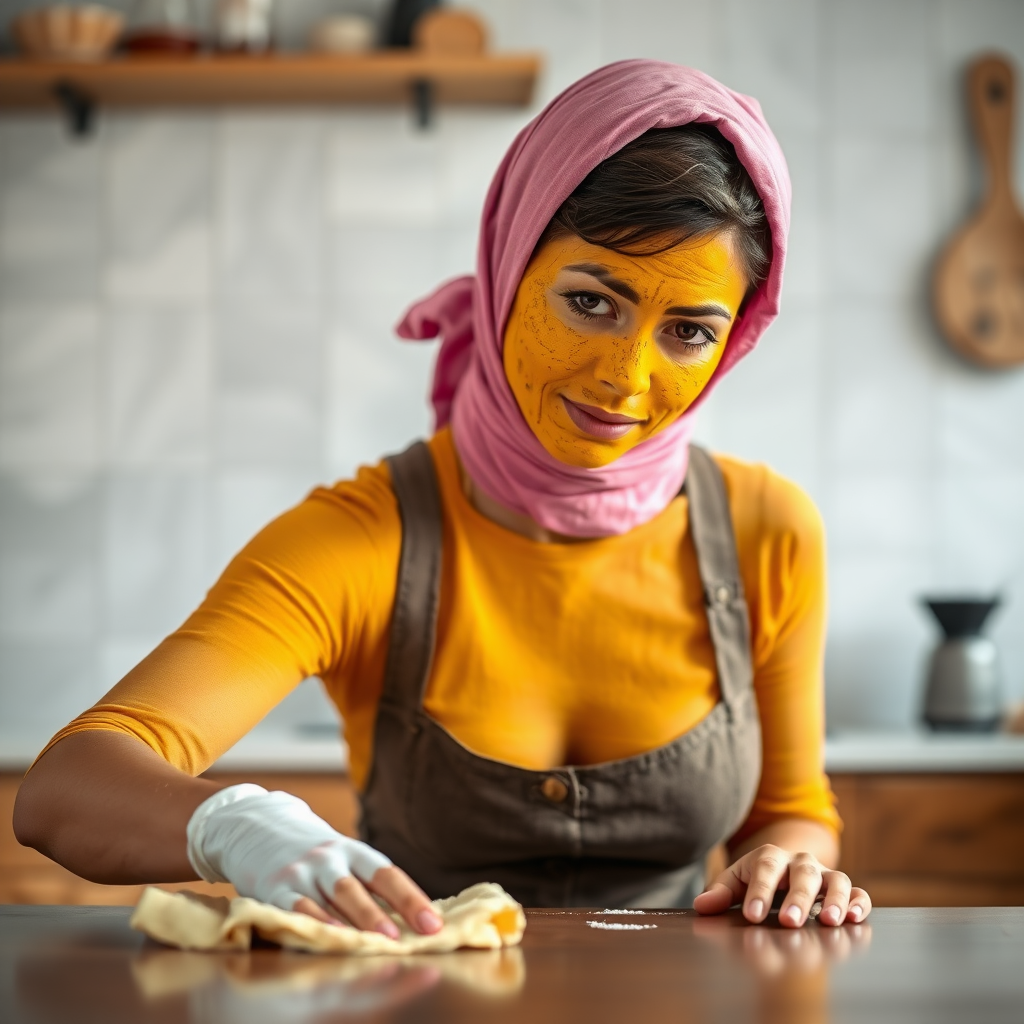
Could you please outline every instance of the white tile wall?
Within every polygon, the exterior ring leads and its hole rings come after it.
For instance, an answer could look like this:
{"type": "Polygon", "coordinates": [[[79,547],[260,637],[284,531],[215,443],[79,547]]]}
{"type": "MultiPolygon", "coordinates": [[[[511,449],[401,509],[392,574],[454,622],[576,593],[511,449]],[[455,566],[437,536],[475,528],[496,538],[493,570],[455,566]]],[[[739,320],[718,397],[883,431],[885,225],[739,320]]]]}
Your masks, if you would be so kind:
{"type": "Polygon", "coordinates": [[[101,147],[84,145],[69,147],[64,127],[55,119],[9,117],[0,121],[0,179],[4,183],[0,204],[0,291],[11,300],[39,299],[72,301],[94,299],[98,288],[101,251],[100,201],[101,147]]]}
{"type": "Polygon", "coordinates": [[[103,626],[113,634],[168,633],[183,621],[209,586],[207,549],[209,529],[209,487],[204,474],[143,471],[136,472],[118,471],[107,476],[102,516],[103,586],[103,626]]]}
{"type": "MultiPolygon", "coordinates": [[[[726,34],[728,38],[728,78],[730,86],[757,98],[774,131],[783,139],[799,134],[817,132],[822,124],[823,110],[821,83],[822,52],[819,43],[822,33],[822,10],[817,0],[780,0],[774,3],[755,4],[742,0],[730,0],[726,7],[728,20],[723,24],[718,10],[712,9],[709,28],[712,38],[726,34]]],[[[704,68],[703,51],[675,59],[704,68]]]]}
{"type": "Polygon", "coordinates": [[[416,129],[405,110],[376,111],[367,109],[341,113],[335,118],[330,135],[328,193],[328,212],[332,220],[350,225],[393,226],[399,230],[437,223],[440,214],[441,186],[440,164],[442,143],[437,132],[423,132],[416,129]]]}
{"type": "Polygon", "coordinates": [[[824,427],[826,467],[833,473],[890,471],[908,473],[929,471],[935,437],[932,376],[935,358],[923,336],[927,329],[917,305],[897,300],[836,298],[822,317],[821,326],[824,351],[822,389],[828,411],[824,427]]]}
{"type": "Polygon", "coordinates": [[[201,467],[207,464],[212,447],[210,434],[212,366],[210,317],[203,306],[146,304],[111,303],[107,308],[101,369],[105,392],[101,417],[106,458],[110,465],[144,467],[164,466],[201,467]]]}
{"type": "Polygon", "coordinates": [[[287,468],[296,465],[320,465],[320,433],[323,384],[321,318],[317,302],[304,304],[261,294],[243,298],[224,299],[218,312],[216,370],[216,435],[219,460],[225,465],[287,468]]]}
{"type": "Polygon", "coordinates": [[[967,367],[951,356],[940,360],[936,383],[936,410],[939,429],[937,438],[942,466],[958,471],[982,470],[993,473],[1005,472],[1024,473],[1024,373],[993,374],[967,367]]]}
{"type": "Polygon", "coordinates": [[[437,126],[436,134],[441,143],[438,168],[438,194],[441,217],[444,223],[458,224],[472,229],[473,236],[471,253],[475,251],[475,229],[492,175],[519,130],[528,122],[531,112],[516,110],[485,111],[470,108],[465,110],[455,109],[447,111],[437,126]]]}
{"type": "Polygon", "coordinates": [[[838,134],[832,140],[828,171],[831,178],[831,213],[826,248],[832,274],[831,291],[836,298],[849,295],[878,297],[907,296],[924,291],[928,265],[920,257],[935,242],[931,210],[931,153],[928,143],[920,139],[838,134]]]}
{"type": "Polygon", "coordinates": [[[428,393],[436,342],[400,342],[391,331],[400,305],[389,297],[375,310],[343,308],[336,315],[328,350],[327,461],[333,476],[349,476],[359,464],[374,461],[382,454],[401,450],[411,438],[428,435],[433,418],[423,397],[428,393]]]}
{"type": "Polygon", "coordinates": [[[549,17],[567,54],[572,54],[576,61],[571,62],[564,57],[567,71],[572,68],[570,81],[594,66],[607,61],[642,56],[670,61],[697,67],[716,77],[726,78],[729,67],[729,9],[713,0],[648,0],[642,13],[632,0],[603,0],[600,19],[594,17],[594,6],[585,0],[579,0],[574,4],[551,4],[552,13],[549,17]],[[600,50],[591,56],[591,30],[599,31],[600,50]],[[578,66],[585,59],[589,67],[578,66]]]}
{"type": "Polygon", "coordinates": [[[473,271],[476,242],[473,231],[452,226],[400,226],[393,224],[370,225],[342,223],[332,228],[330,287],[335,308],[357,301],[365,305],[387,303],[387,311],[396,321],[410,302],[428,293],[443,279],[473,271]]]}
{"type": "Polygon", "coordinates": [[[0,475],[0,619],[0,635],[6,640],[59,641],[63,640],[92,641],[97,632],[99,605],[99,490],[93,474],[34,471],[30,473],[0,475]]]}
{"type": "Polygon", "coordinates": [[[127,300],[172,301],[203,299],[211,292],[215,133],[213,119],[200,114],[178,115],[147,113],[110,117],[104,197],[106,236],[105,287],[110,298],[127,300]]]}
{"type": "Polygon", "coordinates": [[[219,288],[230,295],[269,294],[309,303],[323,292],[324,155],[326,114],[305,111],[297,113],[232,113],[225,116],[220,133],[217,218],[218,226],[219,288]]]}
{"type": "Polygon", "coordinates": [[[781,131],[779,137],[788,161],[793,187],[793,199],[785,278],[785,305],[801,301],[815,302],[829,283],[823,258],[832,249],[825,244],[830,234],[823,222],[825,207],[823,193],[829,183],[823,181],[822,147],[816,133],[781,131]]]}
{"type": "Polygon", "coordinates": [[[98,347],[99,313],[94,303],[27,302],[12,298],[0,303],[0,467],[24,469],[96,469],[99,458],[98,408],[99,400],[98,347]]]}
{"type": "Polygon", "coordinates": [[[825,504],[828,515],[830,539],[837,550],[850,553],[887,554],[915,556],[927,555],[934,541],[933,484],[923,472],[917,475],[874,473],[867,472],[862,474],[851,473],[837,477],[830,488],[825,504]]]}
{"type": "Polygon", "coordinates": [[[826,5],[825,22],[830,59],[826,62],[825,83],[833,98],[831,116],[839,130],[901,140],[927,137],[932,127],[933,99],[930,56],[935,23],[931,0],[859,0],[855,3],[833,3],[826,5]]]}
{"type": "MultiPolygon", "coordinates": [[[[435,346],[399,343],[390,330],[406,306],[446,277],[473,269],[476,219],[491,173],[530,111],[442,111],[429,134],[416,131],[407,110],[355,109],[105,113],[95,138],[74,142],[49,115],[0,117],[0,737],[16,727],[44,736],[99,695],[185,616],[246,537],[321,480],[344,474],[430,430],[426,395],[435,346]]],[[[1012,694],[1024,691],[1024,374],[972,370],[944,350],[928,311],[929,271],[938,246],[979,200],[982,183],[962,99],[962,64],[980,49],[1001,48],[1024,66],[1024,4],[1011,0],[475,0],[499,49],[544,49],[547,62],[536,103],[608,60],[645,55],[696,65],[760,100],[786,150],[796,191],[784,312],[758,351],[711,398],[701,418],[700,438],[745,458],[766,460],[810,490],[827,519],[831,570],[828,693],[831,724],[908,723],[918,711],[921,666],[936,631],[916,601],[926,591],[1001,588],[1007,602],[993,622],[1012,694]]],[[[328,0],[280,3],[279,39],[298,46],[328,0]]],[[[282,723],[333,717],[313,682],[275,713],[282,723]]],[[[1024,130],[1017,131],[1017,181],[1024,193],[1024,130]]]]}

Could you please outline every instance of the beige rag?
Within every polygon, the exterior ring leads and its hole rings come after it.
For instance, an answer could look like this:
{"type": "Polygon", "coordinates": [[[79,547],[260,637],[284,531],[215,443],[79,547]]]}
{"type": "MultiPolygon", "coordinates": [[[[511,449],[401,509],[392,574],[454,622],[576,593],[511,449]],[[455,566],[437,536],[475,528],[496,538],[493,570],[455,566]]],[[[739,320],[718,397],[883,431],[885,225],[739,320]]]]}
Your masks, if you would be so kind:
{"type": "Polygon", "coordinates": [[[402,933],[397,941],[377,932],[361,931],[346,925],[326,924],[306,915],[280,909],[250,898],[209,897],[190,892],[173,893],[150,886],[144,891],[131,917],[130,926],[165,944],[191,950],[249,950],[254,930],[263,939],[297,950],[358,955],[396,954],[405,955],[428,952],[447,952],[461,948],[495,949],[520,943],[526,922],[522,907],[495,883],[480,883],[467,888],[455,897],[433,901],[433,908],[443,920],[443,928],[430,936],[414,933],[397,915],[391,915],[402,933]]]}

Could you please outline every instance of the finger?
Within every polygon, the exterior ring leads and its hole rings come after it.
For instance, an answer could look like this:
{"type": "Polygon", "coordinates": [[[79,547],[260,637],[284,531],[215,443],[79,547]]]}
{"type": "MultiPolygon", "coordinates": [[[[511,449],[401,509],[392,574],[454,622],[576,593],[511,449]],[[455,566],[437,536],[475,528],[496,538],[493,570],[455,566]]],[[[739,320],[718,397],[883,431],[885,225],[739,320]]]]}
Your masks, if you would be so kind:
{"type": "Polygon", "coordinates": [[[398,927],[373,899],[360,881],[352,876],[346,876],[335,881],[331,892],[324,894],[337,909],[357,928],[367,931],[375,931],[393,939],[398,939],[400,935],[398,927]]]}
{"type": "Polygon", "coordinates": [[[379,869],[391,866],[391,860],[379,851],[368,845],[359,841],[352,840],[346,843],[346,852],[351,868],[352,874],[364,883],[371,879],[379,869]]]}
{"type": "Polygon", "coordinates": [[[734,904],[741,901],[747,888],[748,875],[746,865],[752,854],[747,854],[718,875],[707,889],[694,899],[694,909],[700,914],[719,914],[730,908],[734,904]]]}
{"type": "Polygon", "coordinates": [[[793,856],[788,868],[789,884],[788,891],[779,912],[779,923],[787,927],[799,927],[803,925],[822,888],[822,869],[820,863],[810,854],[800,853],[793,856]]]}
{"type": "Polygon", "coordinates": [[[324,923],[335,925],[344,924],[338,917],[332,915],[307,896],[300,896],[293,905],[291,909],[296,912],[301,913],[314,918],[324,923]]]}
{"type": "Polygon", "coordinates": [[[716,879],[714,883],[703,893],[695,897],[693,906],[697,913],[704,915],[720,914],[727,910],[737,901],[738,897],[731,886],[716,879]]]}
{"type": "Polygon", "coordinates": [[[749,865],[750,878],[746,890],[743,909],[744,918],[753,923],[758,923],[764,920],[772,903],[775,893],[790,867],[790,856],[782,849],[772,846],[764,846],[746,856],[753,859],[749,865]]]}
{"type": "Polygon", "coordinates": [[[851,889],[848,909],[845,920],[856,923],[864,920],[872,910],[872,903],[870,897],[866,891],[860,888],[855,887],[851,889]]]}
{"type": "Polygon", "coordinates": [[[434,910],[427,896],[405,872],[393,865],[378,869],[367,884],[369,890],[386,901],[409,925],[413,930],[423,934],[434,934],[444,925],[441,919],[434,910]]]}
{"type": "Polygon", "coordinates": [[[822,877],[825,887],[825,894],[820,912],[817,919],[819,924],[835,928],[846,920],[850,900],[851,886],[849,877],[842,872],[831,870],[823,873],[822,877]]]}

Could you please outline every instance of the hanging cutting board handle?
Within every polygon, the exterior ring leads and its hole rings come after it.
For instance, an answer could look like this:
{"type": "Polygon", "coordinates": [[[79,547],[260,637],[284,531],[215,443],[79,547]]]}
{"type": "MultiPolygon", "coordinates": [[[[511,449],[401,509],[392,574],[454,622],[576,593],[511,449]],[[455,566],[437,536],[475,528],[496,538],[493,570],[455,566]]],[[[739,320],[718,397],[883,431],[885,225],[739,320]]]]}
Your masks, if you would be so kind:
{"type": "Polygon", "coordinates": [[[987,55],[974,62],[969,69],[968,88],[973,119],[981,151],[987,166],[989,189],[987,204],[1017,208],[1011,181],[1011,163],[1015,85],[1013,68],[1005,59],[994,55],[987,55]]]}
{"type": "Polygon", "coordinates": [[[1015,72],[1008,59],[989,52],[968,65],[965,85],[982,159],[986,166],[988,186],[980,207],[946,244],[936,264],[933,292],[937,322],[952,347],[971,361],[995,369],[1024,364],[1024,217],[1015,194],[1012,170],[1015,72]]]}

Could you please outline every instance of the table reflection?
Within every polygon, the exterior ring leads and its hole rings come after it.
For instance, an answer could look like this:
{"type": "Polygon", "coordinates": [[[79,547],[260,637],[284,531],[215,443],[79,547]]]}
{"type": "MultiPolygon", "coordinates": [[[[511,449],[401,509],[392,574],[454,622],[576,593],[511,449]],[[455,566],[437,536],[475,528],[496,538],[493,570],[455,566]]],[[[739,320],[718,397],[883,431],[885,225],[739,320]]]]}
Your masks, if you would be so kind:
{"type": "Polygon", "coordinates": [[[871,942],[871,927],[869,923],[844,925],[837,928],[819,926],[811,921],[801,929],[782,928],[773,919],[765,926],[736,927],[735,923],[722,918],[696,918],[693,923],[693,935],[702,942],[711,944],[727,954],[734,963],[741,962],[756,981],[757,1018],[764,1024],[826,1024],[829,1020],[829,973],[832,968],[867,950],[871,942]]]}
{"type": "Polygon", "coordinates": [[[169,949],[149,942],[129,956],[101,955],[95,946],[73,944],[30,952],[18,959],[15,975],[19,1002],[31,1024],[72,1020],[84,994],[97,1021],[154,1020],[195,1024],[250,1024],[282,1020],[302,1024],[381,1013],[412,1002],[435,989],[447,988],[483,1005],[515,995],[523,986],[526,972],[520,948],[400,957],[358,957],[301,953],[269,947],[234,953],[189,952],[169,949]],[[54,984],[55,978],[76,979],[71,986],[54,984]]]}
{"type": "Polygon", "coordinates": [[[191,1007],[190,1020],[226,1022],[288,1019],[297,1022],[381,1012],[408,1003],[443,983],[487,998],[507,997],[522,988],[526,973],[520,949],[463,952],[403,957],[347,957],[265,950],[234,954],[183,953],[175,950],[151,949],[143,951],[131,964],[133,979],[144,1000],[151,1004],[187,993],[191,1007]]]}

